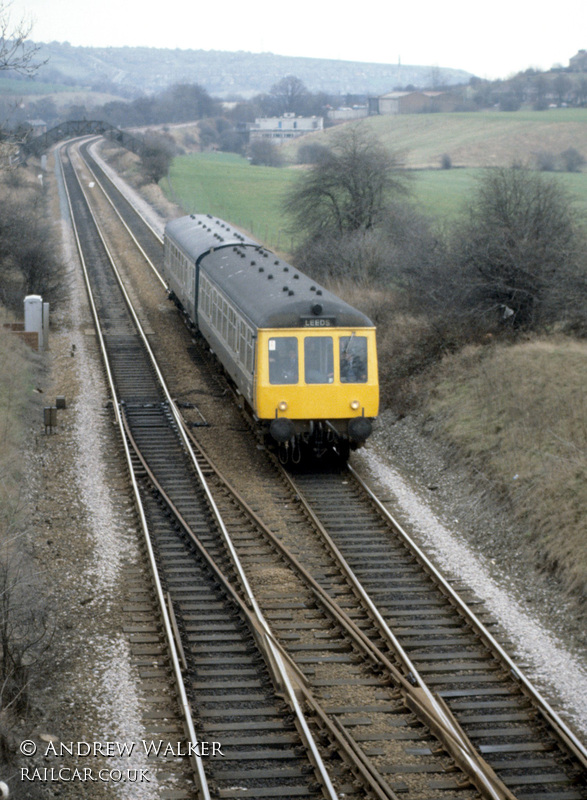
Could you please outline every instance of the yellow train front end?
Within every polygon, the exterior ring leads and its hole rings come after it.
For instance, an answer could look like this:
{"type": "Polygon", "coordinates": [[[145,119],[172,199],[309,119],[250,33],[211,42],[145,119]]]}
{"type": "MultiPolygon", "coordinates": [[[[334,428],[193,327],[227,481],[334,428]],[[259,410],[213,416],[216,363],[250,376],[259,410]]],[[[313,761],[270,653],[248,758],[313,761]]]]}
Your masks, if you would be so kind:
{"type": "Polygon", "coordinates": [[[316,455],[333,444],[342,456],[362,445],[371,433],[373,419],[378,415],[379,397],[375,328],[344,328],[332,327],[321,329],[300,327],[258,330],[254,411],[265,425],[272,439],[283,448],[301,451],[310,447],[316,455]]]}

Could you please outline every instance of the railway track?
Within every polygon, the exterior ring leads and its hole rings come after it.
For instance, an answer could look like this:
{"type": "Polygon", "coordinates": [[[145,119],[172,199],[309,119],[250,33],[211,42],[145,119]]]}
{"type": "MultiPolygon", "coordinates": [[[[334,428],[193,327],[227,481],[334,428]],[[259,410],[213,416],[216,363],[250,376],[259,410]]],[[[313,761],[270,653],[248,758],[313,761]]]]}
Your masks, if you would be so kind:
{"type": "MultiPolygon", "coordinates": [[[[283,512],[279,542],[247,504],[225,485],[202,453],[200,470],[213,485],[211,500],[224,518],[248,577],[243,581],[237,574],[224,537],[210,527],[210,499],[196,511],[193,484],[181,483],[175,471],[185,452],[176,436],[181,425],[150,385],[137,390],[134,377],[140,359],[129,346],[127,330],[118,330],[122,318],[115,313],[112,331],[106,326],[114,359],[131,367],[123,395],[129,437],[143,455],[136,467],[149,486],[143,500],[154,520],[158,508],[182,530],[187,544],[179,546],[176,536],[154,541],[165,585],[180,583],[186,596],[201,581],[188,560],[189,552],[201,545],[219,570],[228,574],[237,591],[231,602],[242,611],[239,625],[254,629],[254,619],[247,619],[247,605],[251,605],[247,579],[251,582],[262,619],[268,620],[275,639],[296,677],[297,689],[327,751],[341,753],[362,789],[383,797],[464,798],[483,796],[570,800],[586,797],[583,750],[564,729],[552,732],[558,721],[535,706],[536,700],[483,634],[479,644],[479,624],[464,620],[466,612],[419,562],[419,558],[351,474],[296,475],[295,482],[275,483],[274,495],[283,512]],[[469,750],[468,738],[491,764],[487,767],[469,750]],[[175,444],[163,455],[162,439],[173,433],[175,444]],[[366,589],[361,589],[346,568],[347,561],[366,589]]],[[[208,630],[195,629],[198,599],[191,598],[186,609],[176,600],[176,629],[199,643],[218,643],[218,616],[210,614],[208,630]]],[[[231,694],[245,702],[229,685],[234,676],[227,667],[225,691],[218,691],[217,713],[231,694]]],[[[207,694],[200,685],[192,685],[194,704],[207,694]]],[[[233,651],[233,668],[241,656],[238,648],[233,651]]],[[[346,780],[335,770],[335,784],[346,780]]],[[[210,656],[211,669],[218,671],[218,663],[210,656]]]]}
{"type": "Polygon", "coordinates": [[[519,798],[578,798],[586,795],[584,750],[521,675],[477,617],[453,592],[352,470],[341,475],[297,475],[291,485],[319,534],[339,563],[355,577],[365,593],[366,607],[376,606],[377,619],[394,634],[385,637],[390,653],[400,647],[406,655],[405,669],[417,674],[433,693],[443,699],[466,734],[506,786],[519,798]]]}
{"type": "MultiPolygon", "coordinates": [[[[187,731],[186,750],[191,751],[198,797],[335,797],[329,777],[321,767],[319,754],[307,739],[303,720],[284,703],[284,678],[279,695],[259,644],[259,634],[219,572],[201,550],[197,551],[177,537],[177,521],[142,480],[143,467],[135,449],[128,452],[136,483],[137,497],[155,571],[179,698],[187,731]],[[191,710],[197,700],[197,718],[191,710]]],[[[161,377],[150,359],[148,349],[112,271],[106,249],[69,160],[64,162],[63,169],[91,296],[95,309],[111,389],[129,442],[134,442],[146,433],[147,449],[155,444],[156,457],[163,456],[157,472],[181,495],[188,488],[190,529],[213,536],[217,533],[203,487],[194,480],[194,472],[186,458],[161,377]]],[[[150,462],[157,461],[151,450],[150,462]]]]}

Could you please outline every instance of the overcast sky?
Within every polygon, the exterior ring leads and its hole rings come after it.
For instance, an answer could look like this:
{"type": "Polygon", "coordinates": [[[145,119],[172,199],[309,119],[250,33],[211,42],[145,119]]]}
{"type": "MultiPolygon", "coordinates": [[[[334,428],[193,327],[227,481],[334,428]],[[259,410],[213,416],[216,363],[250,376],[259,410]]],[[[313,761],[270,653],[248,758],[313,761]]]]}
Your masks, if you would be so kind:
{"type": "Polygon", "coordinates": [[[569,58],[580,49],[587,49],[587,3],[583,0],[561,0],[553,6],[522,0],[496,0],[484,3],[461,0],[404,0],[396,5],[382,0],[358,0],[344,7],[342,2],[257,0],[224,0],[202,3],[197,0],[167,0],[154,3],[147,0],[104,0],[92,5],[81,0],[11,0],[10,17],[13,24],[25,17],[33,23],[32,39],[41,42],[57,41],[86,46],[144,46],[168,48],[263,52],[286,55],[373,62],[448,67],[463,69],[481,77],[502,78],[529,67],[548,69],[557,63],[567,66],[569,58]]]}

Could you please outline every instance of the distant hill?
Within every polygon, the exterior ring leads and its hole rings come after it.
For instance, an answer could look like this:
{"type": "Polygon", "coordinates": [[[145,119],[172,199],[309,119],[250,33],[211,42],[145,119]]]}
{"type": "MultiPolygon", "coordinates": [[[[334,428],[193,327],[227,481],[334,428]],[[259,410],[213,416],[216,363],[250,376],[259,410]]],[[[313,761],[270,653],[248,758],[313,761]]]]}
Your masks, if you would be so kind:
{"type": "Polygon", "coordinates": [[[121,94],[132,95],[156,92],[178,82],[199,83],[213,96],[222,97],[237,95],[248,97],[268,91],[271,86],[286,75],[297,75],[311,92],[378,95],[409,84],[419,88],[468,82],[472,75],[462,70],[437,67],[382,64],[280,56],[269,53],[256,54],[242,51],[234,52],[146,48],[142,47],[104,48],[74,47],[67,43],[40,44],[39,60],[48,59],[48,63],[38,71],[38,81],[82,85],[103,91],[112,91],[116,87],[121,94]]]}

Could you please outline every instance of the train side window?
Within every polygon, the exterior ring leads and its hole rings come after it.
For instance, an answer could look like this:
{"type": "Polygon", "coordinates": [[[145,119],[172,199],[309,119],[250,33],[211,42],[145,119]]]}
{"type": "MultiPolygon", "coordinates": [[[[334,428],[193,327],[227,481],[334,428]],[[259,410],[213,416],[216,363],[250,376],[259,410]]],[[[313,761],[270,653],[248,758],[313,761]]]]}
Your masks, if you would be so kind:
{"type": "Polygon", "coordinates": [[[367,338],[363,336],[355,336],[354,334],[350,336],[341,336],[339,342],[340,368],[340,379],[342,383],[363,383],[367,382],[368,372],[367,349],[367,338]]]}
{"type": "Polygon", "coordinates": [[[277,337],[275,338],[270,338],[268,343],[269,357],[269,380],[271,384],[298,384],[298,352],[297,339],[294,337],[277,337]]]}
{"type": "Polygon", "coordinates": [[[321,384],[333,382],[333,341],[332,337],[316,336],[305,338],[304,343],[305,369],[305,382],[308,384],[321,384]]]}

